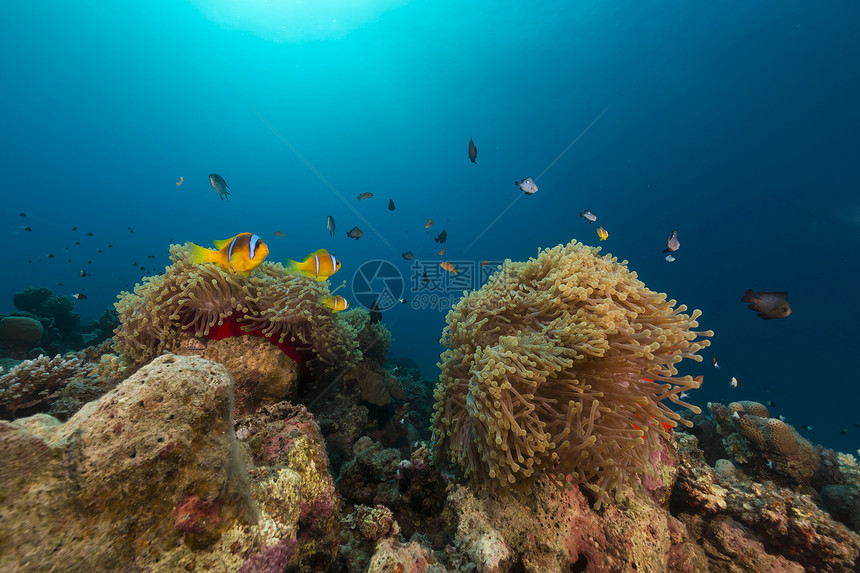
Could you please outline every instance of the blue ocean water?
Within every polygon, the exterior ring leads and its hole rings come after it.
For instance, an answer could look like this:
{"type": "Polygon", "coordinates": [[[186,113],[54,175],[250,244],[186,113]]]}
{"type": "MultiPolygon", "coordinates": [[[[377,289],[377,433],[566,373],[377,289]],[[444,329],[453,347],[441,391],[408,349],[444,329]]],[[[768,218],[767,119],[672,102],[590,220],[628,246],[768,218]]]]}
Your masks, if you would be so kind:
{"type": "Polygon", "coordinates": [[[13,312],[12,294],[28,286],[48,286],[63,294],[86,293],[75,305],[85,321],[98,316],[145,275],[162,272],[170,241],[204,244],[248,231],[261,235],[271,248],[270,260],[299,257],[325,247],[344,262],[333,283],[348,282],[342,293],[357,305],[353,279],[370,261],[388,261],[401,272],[406,301],[382,312],[395,338],[390,355],[415,359],[427,377],[435,379],[446,307],[464,288],[444,283],[435,235],[447,230],[446,261],[481,272],[480,261],[524,260],[543,248],[577,239],[624,259],[648,286],[703,312],[701,326],[717,332],[703,362],[683,369],[706,378],[693,403],[747,399],[776,402],[776,409],[815,442],[853,453],[860,445],[857,361],[860,240],[860,44],[856,36],[860,7],[856,2],[475,2],[386,0],[355,2],[197,0],[193,2],[19,2],[5,8],[0,30],[3,185],[4,279],[0,285],[0,313],[13,312]],[[789,292],[792,316],[763,322],[739,300],[747,289],[789,292]],[[675,263],[667,264],[661,252],[673,228],[682,242],[675,263]],[[231,187],[230,201],[220,201],[206,176],[219,172],[231,187]],[[535,177],[541,191],[525,197],[512,182],[535,177]],[[477,166],[466,157],[470,137],[478,147],[477,166]],[[594,226],[578,216],[586,208],[599,216],[594,226]],[[334,239],[325,230],[328,214],[338,223],[334,239]],[[355,225],[365,232],[357,242],[345,235],[355,225]],[[429,268],[434,282],[426,289],[420,275],[429,268]],[[596,227],[608,230],[609,240],[598,242],[596,227]],[[418,263],[400,257],[412,250],[418,263]]]}

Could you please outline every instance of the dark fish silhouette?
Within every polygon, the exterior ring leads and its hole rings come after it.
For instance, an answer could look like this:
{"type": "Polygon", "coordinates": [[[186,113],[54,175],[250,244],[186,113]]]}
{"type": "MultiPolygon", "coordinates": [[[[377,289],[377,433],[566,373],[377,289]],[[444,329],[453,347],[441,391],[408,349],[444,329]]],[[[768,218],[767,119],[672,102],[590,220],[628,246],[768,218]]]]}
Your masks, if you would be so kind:
{"type": "Polygon", "coordinates": [[[389,199],[388,208],[390,211],[394,211],[395,209],[395,205],[392,199],[389,199]]]}
{"type": "Polygon", "coordinates": [[[445,243],[447,239],[447,233],[444,229],[434,240],[438,243],[445,243]]]}
{"type": "Polygon", "coordinates": [[[227,198],[230,194],[227,190],[229,187],[221,175],[212,173],[214,174],[209,174],[209,178],[211,186],[218,192],[220,200],[227,198]]]}
{"type": "Polygon", "coordinates": [[[355,227],[353,228],[347,232],[347,236],[350,238],[354,238],[357,240],[364,235],[363,234],[363,233],[359,227],[355,227]]]}
{"type": "Polygon", "coordinates": [[[403,252],[402,257],[406,260],[413,260],[414,258],[413,252],[409,251],[404,253],[403,252]]]}
{"type": "Polygon", "coordinates": [[[468,154],[469,158],[472,163],[476,164],[477,149],[471,137],[470,139],[468,150],[468,154]]]}
{"type": "Polygon", "coordinates": [[[327,228],[332,238],[333,237],[334,237],[336,229],[335,222],[333,218],[334,217],[330,215],[328,216],[327,217],[327,228]]]}
{"type": "Polygon", "coordinates": [[[757,312],[759,317],[765,320],[784,318],[790,315],[792,311],[788,302],[788,292],[758,292],[757,296],[752,289],[748,289],[740,301],[752,303],[747,307],[757,312]]]}
{"type": "Polygon", "coordinates": [[[369,309],[370,319],[371,324],[380,322],[382,315],[381,311],[376,301],[374,301],[369,309]]]}
{"type": "Polygon", "coordinates": [[[667,248],[662,252],[667,253],[677,251],[680,245],[678,238],[678,234],[677,230],[673,230],[670,235],[667,241],[667,248]]]}

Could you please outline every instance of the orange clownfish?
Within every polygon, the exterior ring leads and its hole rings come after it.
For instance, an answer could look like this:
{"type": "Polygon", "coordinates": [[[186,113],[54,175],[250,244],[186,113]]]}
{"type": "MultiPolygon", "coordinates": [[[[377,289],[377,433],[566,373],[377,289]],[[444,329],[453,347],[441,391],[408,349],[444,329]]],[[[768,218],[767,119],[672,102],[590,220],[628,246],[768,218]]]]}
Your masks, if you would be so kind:
{"type": "Polygon", "coordinates": [[[608,238],[609,234],[603,227],[601,227],[597,229],[597,233],[600,240],[605,240],[608,238]]]}
{"type": "Polygon", "coordinates": [[[449,272],[456,274],[459,272],[454,266],[454,265],[448,262],[441,262],[440,265],[443,269],[449,272]]]}
{"type": "Polygon", "coordinates": [[[319,249],[307,257],[304,261],[300,262],[287,259],[285,265],[289,272],[298,272],[310,278],[313,278],[318,281],[323,281],[338,271],[342,263],[324,249],[319,249]]]}
{"type": "Polygon", "coordinates": [[[247,233],[241,233],[230,239],[212,241],[217,250],[208,249],[192,243],[190,261],[195,264],[213,262],[234,273],[239,273],[247,277],[253,269],[260,265],[267,258],[269,251],[267,246],[257,234],[247,233]]]}
{"type": "Polygon", "coordinates": [[[348,308],[349,304],[343,296],[339,295],[335,295],[333,296],[329,296],[323,299],[323,304],[335,312],[339,312],[348,308]]]}

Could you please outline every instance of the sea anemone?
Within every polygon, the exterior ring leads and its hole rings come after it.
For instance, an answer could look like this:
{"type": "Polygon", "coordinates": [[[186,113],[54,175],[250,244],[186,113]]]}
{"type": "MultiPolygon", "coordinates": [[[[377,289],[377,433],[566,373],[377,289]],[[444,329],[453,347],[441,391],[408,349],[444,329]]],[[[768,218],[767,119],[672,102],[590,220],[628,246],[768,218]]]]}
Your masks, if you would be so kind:
{"type": "Polygon", "coordinates": [[[662,448],[661,440],[682,419],[665,402],[699,410],[681,400],[680,393],[700,386],[691,376],[677,377],[676,364],[686,357],[700,362],[699,350],[709,345],[709,340],[695,340],[712,332],[697,332],[699,311],[683,314],[687,308],[647,288],[622,261],[576,242],[541,251],[537,257],[521,263],[507,261],[480,290],[465,294],[449,313],[443,337],[442,374],[435,391],[436,404],[432,424],[436,463],[455,466],[467,480],[528,493],[541,475],[582,485],[595,492],[597,508],[613,493],[620,498],[623,484],[638,472],[653,473],[649,454],[662,448]]]}

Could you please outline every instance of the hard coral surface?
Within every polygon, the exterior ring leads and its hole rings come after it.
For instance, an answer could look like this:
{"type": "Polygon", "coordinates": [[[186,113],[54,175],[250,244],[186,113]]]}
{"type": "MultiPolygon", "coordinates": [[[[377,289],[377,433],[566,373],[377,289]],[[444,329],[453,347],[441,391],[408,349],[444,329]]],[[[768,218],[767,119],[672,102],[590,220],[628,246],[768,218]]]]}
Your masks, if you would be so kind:
{"type": "Polygon", "coordinates": [[[324,570],[335,558],[338,540],[337,497],[328,471],[323,442],[313,419],[305,410],[282,402],[247,418],[238,426],[242,439],[237,441],[232,415],[233,381],[222,365],[201,358],[162,355],[100,399],[87,405],[64,424],[44,414],[0,425],[0,513],[0,570],[211,571],[242,571],[324,570]]]}

